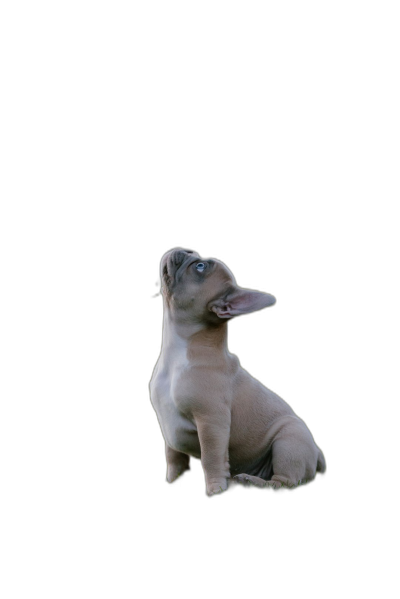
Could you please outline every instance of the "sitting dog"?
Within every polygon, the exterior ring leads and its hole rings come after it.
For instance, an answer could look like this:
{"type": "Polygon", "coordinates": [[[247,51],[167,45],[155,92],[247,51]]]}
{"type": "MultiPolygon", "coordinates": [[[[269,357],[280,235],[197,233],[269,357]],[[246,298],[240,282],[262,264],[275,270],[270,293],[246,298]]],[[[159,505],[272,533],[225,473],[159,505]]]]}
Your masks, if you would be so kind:
{"type": "Polygon", "coordinates": [[[180,248],[175,248],[165,253],[161,261],[161,289],[164,307],[162,348],[150,382],[150,395],[165,441],[167,468],[167,481],[172,482],[189,467],[190,456],[200,458],[205,475],[207,495],[220,493],[227,489],[229,478],[241,483],[251,483],[258,486],[293,487],[313,479],[318,471],[325,472],[325,459],[304,422],[293,411],[287,403],[242,368],[237,357],[229,352],[227,344],[227,323],[230,318],[274,305],[276,299],[270,294],[239,287],[229,269],[219,260],[201,258],[198,253],[180,248]]]}

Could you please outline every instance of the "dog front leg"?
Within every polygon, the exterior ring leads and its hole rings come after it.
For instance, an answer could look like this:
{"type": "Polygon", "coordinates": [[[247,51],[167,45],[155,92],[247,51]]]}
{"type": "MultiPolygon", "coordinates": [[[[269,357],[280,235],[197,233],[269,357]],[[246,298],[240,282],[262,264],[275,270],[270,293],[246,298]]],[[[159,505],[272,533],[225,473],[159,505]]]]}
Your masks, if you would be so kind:
{"type": "Polygon", "coordinates": [[[223,492],[227,489],[228,485],[227,479],[230,477],[229,462],[230,415],[226,417],[222,423],[220,415],[214,419],[212,415],[207,417],[203,416],[196,419],[196,423],[201,449],[201,462],[205,475],[207,495],[211,495],[223,492]]]}
{"type": "Polygon", "coordinates": [[[170,483],[174,482],[184,471],[190,469],[189,462],[190,458],[189,455],[179,452],[173,449],[165,443],[165,449],[167,465],[167,481],[170,483]]]}

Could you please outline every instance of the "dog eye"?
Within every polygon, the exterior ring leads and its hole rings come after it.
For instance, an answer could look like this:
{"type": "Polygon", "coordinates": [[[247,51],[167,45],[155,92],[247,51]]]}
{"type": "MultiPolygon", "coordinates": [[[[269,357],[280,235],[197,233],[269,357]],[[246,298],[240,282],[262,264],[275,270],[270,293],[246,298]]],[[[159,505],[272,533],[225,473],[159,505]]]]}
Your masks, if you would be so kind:
{"type": "Polygon", "coordinates": [[[198,263],[197,263],[195,267],[197,271],[202,272],[205,270],[206,266],[206,264],[201,262],[200,262],[198,263]]]}

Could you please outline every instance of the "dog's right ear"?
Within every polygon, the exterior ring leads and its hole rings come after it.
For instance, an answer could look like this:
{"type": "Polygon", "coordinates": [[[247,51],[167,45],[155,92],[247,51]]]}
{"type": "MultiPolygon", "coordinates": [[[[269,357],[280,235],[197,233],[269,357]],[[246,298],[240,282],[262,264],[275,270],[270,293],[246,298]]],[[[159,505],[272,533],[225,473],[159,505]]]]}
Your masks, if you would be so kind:
{"type": "Polygon", "coordinates": [[[274,305],[276,301],[275,297],[270,294],[254,290],[238,288],[236,290],[225,297],[215,300],[208,306],[209,310],[215,313],[220,319],[228,319],[238,315],[249,313],[274,305]]]}

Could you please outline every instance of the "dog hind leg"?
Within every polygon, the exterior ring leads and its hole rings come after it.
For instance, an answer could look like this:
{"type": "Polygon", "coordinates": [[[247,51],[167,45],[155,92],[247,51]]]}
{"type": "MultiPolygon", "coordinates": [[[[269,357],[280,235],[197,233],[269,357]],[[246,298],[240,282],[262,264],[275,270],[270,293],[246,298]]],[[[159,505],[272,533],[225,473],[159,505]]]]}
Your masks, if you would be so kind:
{"type": "Polygon", "coordinates": [[[283,487],[293,488],[310,481],[314,479],[317,471],[324,471],[325,463],[322,453],[315,444],[307,429],[302,426],[298,426],[290,430],[286,430],[286,434],[275,440],[272,446],[272,468],[263,472],[265,478],[244,473],[234,476],[233,480],[242,484],[250,484],[260,487],[272,487],[276,489],[283,487]]]}
{"type": "Polygon", "coordinates": [[[256,476],[243,473],[237,475],[233,477],[233,481],[240,483],[244,485],[249,484],[262,488],[265,487],[271,487],[277,489],[283,487],[283,486],[287,487],[292,488],[297,485],[293,483],[286,477],[278,475],[273,475],[270,480],[266,480],[256,476]]]}

